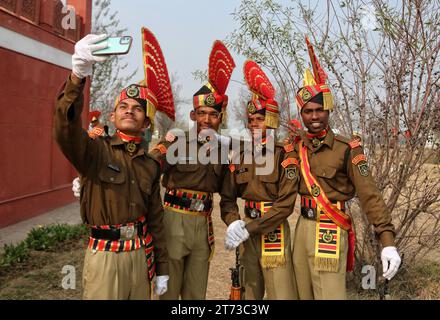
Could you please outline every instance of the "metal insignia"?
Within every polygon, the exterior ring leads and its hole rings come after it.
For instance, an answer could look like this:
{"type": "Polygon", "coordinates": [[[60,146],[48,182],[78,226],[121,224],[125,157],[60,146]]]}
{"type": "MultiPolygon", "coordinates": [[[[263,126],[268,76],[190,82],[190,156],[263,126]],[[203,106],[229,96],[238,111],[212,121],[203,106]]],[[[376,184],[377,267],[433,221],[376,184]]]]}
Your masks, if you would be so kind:
{"type": "Polygon", "coordinates": [[[318,197],[320,194],[320,188],[315,184],[314,183],[311,187],[312,196],[314,197],[318,197]]]}
{"type": "Polygon", "coordinates": [[[285,168],[285,172],[287,179],[292,180],[296,180],[297,172],[297,168],[295,167],[291,167],[293,168],[285,168]]]}
{"type": "Polygon", "coordinates": [[[327,243],[331,243],[333,240],[333,235],[328,229],[322,236],[323,241],[327,243]]]}
{"type": "Polygon", "coordinates": [[[275,232],[271,232],[267,234],[267,237],[270,242],[274,242],[277,241],[278,237],[276,233],[275,232]]]}
{"type": "Polygon", "coordinates": [[[254,104],[252,103],[254,102],[249,102],[248,104],[248,108],[247,108],[249,113],[252,114],[254,114],[257,110],[254,104]]]}
{"type": "Polygon", "coordinates": [[[306,89],[304,89],[302,93],[302,99],[305,101],[309,100],[310,98],[311,100],[311,93],[306,89]]]}
{"type": "Polygon", "coordinates": [[[215,105],[215,101],[216,101],[215,97],[212,93],[208,95],[205,99],[205,105],[211,107],[215,105]]]}
{"type": "Polygon", "coordinates": [[[133,85],[128,88],[127,87],[126,93],[129,98],[139,98],[139,94],[140,92],[138,87],[133,85]]]}
{"type": "Polygon", "coordinates": [[[135,152],[137,147],[135,143],[132,141],[126,144],[126,149],[129,153],[133,153],[135,152]]]}
{"type": "Polygon", "coordinates": [[[258,217],[259,215],[259,211],[257,209],[253,208],[249,210],[250,217],[254,219],[258,217]]]}
{"type": "Polygon", "coordinates": [[[313,219],[315,217],[314,210],[310,208],[309,209],[307,212],[307,216],[311,219],[313,219]]]}
{"type": "Polygon", "coordinates": [[[198,199],[191,199],[190,210],[190,211],[194,211],[201,212],[204,210],[204,204],[202,200],[198,199]]]}
{"type": "Polygon", "coordinates": [[[318,147],[321,143],[321,141],[317,138],[316,137],[312,139],[312,144],[315,148],[318,147]]]}
{"type": "Polygon", "coordinates": [[[367,175],[368,177],[369,171],[368,166],[366,162],[364,162],[359,164],[358,163],[358,168],[360,172],[361,175],[366,177],[367,175]]]}

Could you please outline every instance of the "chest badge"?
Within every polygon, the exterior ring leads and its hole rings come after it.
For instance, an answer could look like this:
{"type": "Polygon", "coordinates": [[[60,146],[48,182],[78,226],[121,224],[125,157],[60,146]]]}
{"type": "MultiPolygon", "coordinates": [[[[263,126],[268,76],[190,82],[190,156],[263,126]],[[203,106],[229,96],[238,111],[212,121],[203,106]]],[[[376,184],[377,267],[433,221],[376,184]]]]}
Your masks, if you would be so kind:
{"type": "Polygon", "coordinates": [[[312,139],[312,143],[313,147],[317,148],[319,145],[320,147],[321,141],[317,138],[316,137],[312,139]]]}
{"type": "Polygon", "coordinates": [[[314,183],[311,187],[311,192],[313,197],[318,197],[320,194],[320,188],[315,184],[314,183]]]}
{"type": "Polygon", "coordinates": [[[126,151],[130,153],[134,153],[135,152],[137,148],[136,144],[132,141],[131,141],[125,145],[126,151]]]}

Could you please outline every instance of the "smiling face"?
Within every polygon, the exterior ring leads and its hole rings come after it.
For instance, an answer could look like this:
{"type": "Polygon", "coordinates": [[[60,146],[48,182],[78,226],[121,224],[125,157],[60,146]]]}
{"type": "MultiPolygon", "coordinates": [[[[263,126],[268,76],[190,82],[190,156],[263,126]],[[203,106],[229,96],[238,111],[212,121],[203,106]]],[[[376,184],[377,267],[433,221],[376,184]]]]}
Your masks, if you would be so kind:
{"type": "Polygon", "coordinates": [[[119,102],[115,110],[111,115],[110,120],[115,126],[115,128],[119,130],[123,133],[130,135],[137,136],[141,134],[143,128],[147,128],[150,123],[149,119],[146,116],[145,111],[141,104],[137,101],[131,98],[127,98],[119,102]]]}
{"type": "Polygon", "coordinates": [[[301,111],[301,116],[304,124],[307,128],[310,133],[318,133],[327,128],[329,120],[329,111],[324,109],[323,105],[313,102],[309,102],[304,105],[301,111]]]}
{"type": "Polygon", "coordinates": [[[204,106],[201,106],[196,109],[191,111],[190,116],[191,120],[195,121],[197,125],[197,130],[198,134],[201,130],[208,129],[212,129],[218,131],[220,125],[222,120],[222,114],[213,108],[204,106]]]}

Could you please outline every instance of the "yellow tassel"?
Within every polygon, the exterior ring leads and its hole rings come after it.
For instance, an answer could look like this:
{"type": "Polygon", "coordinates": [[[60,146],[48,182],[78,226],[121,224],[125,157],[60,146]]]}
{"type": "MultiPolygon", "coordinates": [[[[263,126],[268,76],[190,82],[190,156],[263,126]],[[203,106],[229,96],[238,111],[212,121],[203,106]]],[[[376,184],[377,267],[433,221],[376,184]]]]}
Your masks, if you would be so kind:
{"type": "Polygon", "coordinates": [[[333,97],[331,93],[332,92],[323,92],[324,108],[324,110],[333,110],[334,102],[333,97]]]}
{"type": "Polygon", "coordinates": [[[269,111],[266,108],[265,121],[265,125],[268,127],[275,129],[279,127],[279,118],[278,113],[276,113],[269,111]]]}
{"type": "Polygon", "coordinates": [[[269,256],[263,255],[261,259],[261,264],[263,268],[272,268],[281,267],[286,265],[286,260],[284,255],[269,256]]]}
{"type": "Polygon", "coordinates": [[[214,255],[215,248],[215,244],[213,242],[210,246],[210,254],[208,260],[209,263],[212,259],[214,255]]]}
{"type": "Polygon", "coordinates": [[[337,272],[338,272],[339,266],[339,259],[337,258],[330,258],[316,257],[315,255],[314,266],[315,271],[337,272]]]}
{"type": "Polygon", "coordinates": [[[147,100],[146,109],[146,116],[150,119],[151,125],[151,132],[154,132],[154,122],[156,110],[155,106],[147,100]]]}

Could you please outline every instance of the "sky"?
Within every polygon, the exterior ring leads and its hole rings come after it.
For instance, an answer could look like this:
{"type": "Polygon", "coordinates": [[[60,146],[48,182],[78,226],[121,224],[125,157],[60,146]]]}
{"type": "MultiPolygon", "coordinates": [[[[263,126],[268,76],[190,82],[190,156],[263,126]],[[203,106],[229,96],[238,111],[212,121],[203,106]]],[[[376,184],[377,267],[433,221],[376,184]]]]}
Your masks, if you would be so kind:
{"type": "MultiPolygon", "coordinates": [[[[133,37],[132,48],[126,57],[128,64],[127,73],[131,72],[137,68],[138,70],[134,80],[143,79],[141,37],[141,27],[144,26],[148,28],[154,33],[160,44],[166,61],[169,73],[175,75],[182,88],[181,94],[187,99],[191,99],[192,95],[204,84],[194,79],[192,72],[199,70],[207,70],[210,51],[215,40],[223,40],[237,27],[231,14],[240,4],[240,0],[223,0],[219,1],[205,0],[164,0],[160,1],[144,0],[112,0],[111,11],[118,11],[119,25],[128,29],[127,34],[133,37]]],[[[236,64],[232,79],[243,83],[242,68],[245,58],[231,51],[236,64]]],[[[232,80],[229,84],[227,93],[231,102],[237,98],[240,87],[244,85],[232,80]]],[[[189,104],[185,109],[184,113],[188,115],[190,108],[189,104]]]]}

